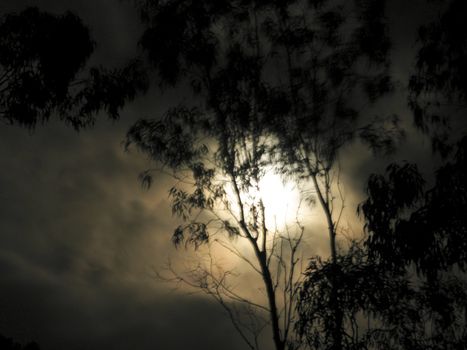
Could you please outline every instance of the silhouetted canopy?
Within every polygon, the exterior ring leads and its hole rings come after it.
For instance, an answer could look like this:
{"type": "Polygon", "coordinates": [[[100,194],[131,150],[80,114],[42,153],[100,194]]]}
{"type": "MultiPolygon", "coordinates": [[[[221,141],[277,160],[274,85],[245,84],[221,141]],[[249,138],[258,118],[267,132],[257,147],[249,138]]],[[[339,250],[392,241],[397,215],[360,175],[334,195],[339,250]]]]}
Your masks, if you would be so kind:
{"type": "Polygon", "coordinates": [[[118,112],[124,105],[125,101],[133,99],[138,92],[146,89],[146,83],[141,72],[140,62],[136,61],[132,62],[122,69],[93,68],[87,76],[84,70],[88,59],[94,50],[95,44],[90,35],[89,30],[76,15],[69,12],[63,15],[53,15],[34,8],[29,8],[19,13],[7,14],[0,19],[0,117],[10,123],[33,129],[37,123],[46,122],[53,113],[57,114],[76,129],[92,124],[96,113],[103,110],[112,118],[118,118],[118,112]]]}

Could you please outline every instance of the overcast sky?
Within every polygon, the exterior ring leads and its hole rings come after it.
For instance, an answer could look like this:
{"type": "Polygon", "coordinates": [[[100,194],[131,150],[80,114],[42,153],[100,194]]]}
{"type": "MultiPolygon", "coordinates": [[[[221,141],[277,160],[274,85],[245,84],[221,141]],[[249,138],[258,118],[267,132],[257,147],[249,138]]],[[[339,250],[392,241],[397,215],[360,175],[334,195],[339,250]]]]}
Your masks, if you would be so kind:
{"type": "MultiPolygon", "coordinates": [[[[174,101],[178,96],[161,96],[157,90],[153,90],[124,109],[120,121],[110,122],[103,115],[94,128],[77,133],[60,122],[54,121],[38,127],[33,133],[15,126],[0,124],[0,333],[21,340],[37,340],[43,350],[76,349],[243,349],[243,345],[219,307],[201,296],[178,292],[154,278],[154,271],[163,265],[169,255],[177,254],[170,242],[170,233],[174,226],[167,196],[167,178],[156,178],[155,186],[149,191],[143,190],[137,179],[138,173],[148,166],[147,160],[136,152],[124,153],[122,141],[129,126],[140,117],[156,116],[174,101]]],[[[43,10],[61,13],[68,9],[83,17],[98,45],[91,62],[117,66],[137,53],[136,43],[141,29],[136,12],[129,1],[107,0],[44,0],[40,1],[1,0],[0,14],[34,5],[43,10]]],[[[411,63],[414,32],[413,18],[421,15],[423,1],[400,1],[391,11],[392,18],[399,18],[394,31],[398,51],[394,58],[394,74],[403,78],[411,63]]],[[[355,162],[352,191],[358,193],[363,187],[363,181],[370,171],[383,168],[384,164],[400,156],[376,160],[366,153],[355,162]]],[[[415,159],[429,170],[429,162],[417,156],[420,149],[426,151],[429,142],[421,143],[407,140],[404,157],[415,159]]],[[[392,111],[408,118],[404,99],[392,99],[392,111]]]]}

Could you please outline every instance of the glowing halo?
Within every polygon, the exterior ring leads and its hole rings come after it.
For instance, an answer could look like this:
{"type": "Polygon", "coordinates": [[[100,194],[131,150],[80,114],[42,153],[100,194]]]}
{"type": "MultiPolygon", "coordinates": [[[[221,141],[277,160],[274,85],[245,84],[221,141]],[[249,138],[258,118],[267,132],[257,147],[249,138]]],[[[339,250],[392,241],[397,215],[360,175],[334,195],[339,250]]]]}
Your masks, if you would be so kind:
{"type": "Polygon", "coordinates": [[[299,191],[293,183],[281,180],[281,176],[268,171],[259,183],[259,195],[263,201],[266,213],[266,223],[269,228],[280,228],[287,224],[295,221],[298,208],[299,210],[300,196],[299,191]]]}
{"type": "MultiPolygon", "coordinates": [[[[241,193],[243,204],[259,203],[260,198],[264,205],[266,217],[266,225],[269,230],[282,229],[287,225],[295,223],[297,212],[300,208],[300,193],[295,184],[289,181],[283,181],[280,175],[277,174],[272,170],[266,171],[258,184],[258,191],[255,187],[250,188],[248,193],[241,193]]],[[[231,203],[232,211],[237,214],[238,206],[233,189],[228,187],[226,191],[231,203]]]]}

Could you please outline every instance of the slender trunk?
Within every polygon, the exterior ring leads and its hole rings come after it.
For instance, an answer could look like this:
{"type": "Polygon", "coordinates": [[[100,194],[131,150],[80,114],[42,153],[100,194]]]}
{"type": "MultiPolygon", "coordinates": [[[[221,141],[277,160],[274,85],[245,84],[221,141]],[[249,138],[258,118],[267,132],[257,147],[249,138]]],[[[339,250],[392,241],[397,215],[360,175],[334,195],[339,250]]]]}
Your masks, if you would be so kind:
{"type": "Polygon", "coordinates": [[[282,339],[280,327],[279,322],[279,315],[276,302],[276,295],[273,282],[267,261],[266,250],[261,251],[259,247],[256,239],[250,234],[248,229],[243,220],[241,222],[242,229],[246,232],[248,240],[249,240],[252,246],[261,269],[261,273],[266,291],[268,300],[269,308],[269,314],[271,322],[271,326],[273,335],[273,339],[275,346],[275,350],[285,350],[285,340],[282,339]]]}
{"type": "Polygon", "coordinates": [[[317,193],[318,199],[326,217],[328,225],[328,231],[330,242],[330,247],[332,266],[332,273],[330,277],[331,286],[330,305],[332,312],[333,321],[332,338],[332,350],[342,350],[343,335],[342,332],[344,318],[342,309],[339,304],[338,289],[339,287],[337,279],[337,274],[339,274],[339,267],[337,263],[336,232],[336,228],[332,218],[331,209],[330,211],[329,203],[326,201],[320,188],[315,173],[309,172],[317,193]]]}
{"type": "Polygon", "coordinates": [[[268,299],[270,312],[271,326],[273,334],[273,338],[276,350],[285,350],[285,342],[282,338],[279,323],[279,316],[277,308],[276,299],[276,293],[275,293],[272,279],[268,265],[267,267],[266,251],[259,251],[259,249],[255,249],[256,254],[261,267],[262,274],[263,280],[265,286],[268,299]]]}
{"type": "MultiPolygon", "coordinates": [[[[235,178],[231,173],[231,178],[240,211],[240,226],[252,246],[261,269],[261,273],[266,290],[268,301],[272,332],[273,332],[273,339],[275,346],[275,350],[285,350],[285,342],[282,338],[279,323],[279,315],[276,302],[276,295],[273,282],[267,261],[266,249],[261,250],[256,239],[253,236],[249,230],[245,222],[245,216],[243,210],[243,206],[238,186],[235,178]]],[[[266,230],[263,226],[263,235],[266,235],[266,230]]],[[[265,248],[265,237],[263,237],[264,246],[265,248]]]]}
{"type": "Polygon", "coordinates": [[[330,240],[330,244],[331,258],[333,263],[337,262],[336,236],[335,226],[333,221],[331,212],[329,207],[329,203],[327,203],[319,186],[317,178],[315,173],[310,170],[310,175],[312,179],[315,189],[317,193],[319,202],[325,214],[328,226],[328,231],[330,240]]]}

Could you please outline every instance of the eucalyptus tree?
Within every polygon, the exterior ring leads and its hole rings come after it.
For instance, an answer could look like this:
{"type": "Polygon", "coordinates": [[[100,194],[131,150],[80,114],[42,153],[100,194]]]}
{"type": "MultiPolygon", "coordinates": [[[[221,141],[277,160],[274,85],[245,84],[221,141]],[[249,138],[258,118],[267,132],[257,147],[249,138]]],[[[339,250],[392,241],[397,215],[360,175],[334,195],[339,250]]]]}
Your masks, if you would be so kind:
{"type": "MultiPolygon", "coordinates": [[[[392,318],[384,321],[383,327],[398,330],[404,327],[411,328],[411,332],[398,333],[396,349],[421,348],[447,348],[451,349],[464,347],[467,339],[465,311],[467,307],[467,286],[465,280],[465,275],[467,264],[466,248],[467,244],[466,236],[467,224],[465,213],[467,206],[465,195],[467,189],[466,162],[467,141],[465,137],[455,144],[453,158],[437,170],[433,187],[428,190],[424,190],[425,181],[414,164],[394,165],[388,167],[387,176],[371,175],[368,185],[368,199],[362,204],[361,209],[367,223],[368,236],[366,242],[369,262],[380,267],[390,273],[409,282],[410,289],[403,297],[411,307],[412,317],[403,322],[394,314],[392,318]]],[[[382,339],[388,339],[389,333],[382,339]]],[[[381,314],[384,310],[375,312],[381,314]]]]}
{"type": "Polygon", "coordinates": [[[2,349],[9,350],[40,350],[40,349],[37,343],[33,342],[27,344],[23,346],[23,345],[18,343],[12,339],[6,337],[1,334],[0,335],[0,345],[2,349]]]}
{"type": "Polygon", "coordinates": [[[464,116],[466,110],[467,92],[467,52],[466,45],[467,41],[465,17],[467,13],[467,5],[465,1],[459,0],[452,0],[436,3],[438,16],[419,28],[418,37],[417,53],[414,71],[410,78],[408,103],[413,113],[415,125],[431,137],[433,149],[445,157],[454,149],[457,142],[464,136],[467,129],[464,116]]]}
{"type": "Polygon", "coordinates": [[[366,236],[359,242],[355,242],[347,252],[338,255],[336,264],[338,268],[337,273],[332,264],[319,258],[314,258],[307,269],[298,305],[299,320],[296,325],[298,331],[312,348],[324,348],[332,334],[329,303],[333,292],[333,282],[337,281],[337,301],[347,326],[344,330],[343,349],[459,349],[464,347],[467,339],[465,311],[467,306],[466,262],[466,239],[467,221],[465,217],[467,206],[465,194],[467,190],[466,161],[467,143],[465,137],[455,145],[455,152],[451,160],[437,169],[434,186],[425,191],[425,180],[415,164],[405,163],[388,165],[385,175],[375,174],[370,176],[367,187],[368,198],[359,206],[359,212],[365,219],[366,236]]]}
{"type": "Polygon", "coordinates": [[[465,1],[453,1],[436,2],[439,15],[419,29],[414,73],[410,77],[408,102],[414,114],[415,125],[431,137],[434,151],[441,153],[445,164],[436,171],[435,185],[425,192],[425,179],[414,164],[389,164],[385,175],[371,175],[367,187],[368,199],[361,204],[358,211],[365,219],[366,234],[361,242],[354,244],[345,254],[338,254],[335,265],[316,257],[309,266],[300,296],[298,330],[313,348],[326,348],[333,338],[329,304],[334,292],[346,326],[342,329],[344,349],[452,349],[464,347],[466,337],[465,326],[466,291],[465,278],[465,206],[465,124],[462,117],[465,110],[465,75],[467,64],[466,55],[465,16],[467,8],[465,1]]]}
{"type": "Polygon", "coordinates": [[[325,214],[329,232],[330,254],[333,259],[337,257],[336,236],[342,207],[334,208],[334,199],[340,196],[334,193],[333,181],[338,178],[333,175],[341,149],[358,137],[374,148],[389,149],[392,145],[395,129],[386,130],[378,121],[397,123],[395,116],[382,120],[371,119],[369,115],[363,115],[365,106],[392,90],[392,85],[388,70],[389,66],[388,55],[390,44],[384,19],[384,2],[358,1],[351,7],[332,1],[319,1],[312,4],[314,16],[293,12],[287,2],[279,4],[276,14],[279,23],[268,30],[268,35],[275,50],[283,54],[273,57],[284,68],[282,74],[285,83],[278,88],[286,99],[289,108],[286,118],[280,117],[273,120],[272,130],[277,137],[284,172],[310,180],[314,187],[314,194],[325,214]]]}
{"type": "MultiPolygon", "coordinates": [[[[261,195],[261,183],[267,172],[274,169],[288,177],[310,181],[328,224],[332,261],[336,263],[339,214],[334,212],[334,185],[339,181],[334,172],[339,150],[358,135],[376,147],[391,146],[390,138],[379,134],[385,127],[377,127],[374,121],[359,122],[357,109],[391,90],[386,56],[389,45],[383,20],[384,4],[367,1],[271,1],[261,0],[211,1],[170,0],[166,1],[140,1],[139,6],[146,28],[140,42],[164,89],[191,89],[193,96],[191,105],[180,103],[158,119],[138,121],[128,133],[127,146],[134,144],[156,162],[156,167],[142,174],[143,183],[151,184],[153,171],[169,172],[178,183],[169,190],[173,212],[184,222],[174,230],[173,242],[201,249],[203,245],[219,244],[245,262],[260,276],[266,296],[265,302],[247,299],[228,283],[232,271],[224,271],[209,258],[207,267],[200,266],[187,275],[176,278],[201,289],[218,300],[232,319],[234,325],[250,348],[259,348],[257,332],[265,326],[256,320],[245,325],[244,319],[235,317],[235,302],[267,313],[275,349],[297,348],[303,345],[292,327],[296,319],[295,305],[302,271],[298,255],[305,229],[301,223],[280,228],[267,223],[268,207],[261,195]],[[238,240],[246,241],[252,254],[238,249],[238,240]],[[223,235],[237,241],[225,241],[223,235]]],[[[330,301],[333,349],[341,349],[343,322],[334,295],[330,301]]]]}
{"type": "Polygon", "coordinates": [[[95,48],[95,44],[90,35],[89,29],[83,24],[80,18],[69,12],[62,15],[56,15],[41,11],[36,8],[27,8],[21,12],[5,14],[0,19],[0,120],[32,129],[38,124],[46,121],[55,113],[76,129],[91,125],[99,111],[104,111],[113,119],[117,118],[119,110],[139,93],[145,90],[146,84],[141,73],[141,64],[135,60],[122,69],[108,69],[101,67],[90,68],[88,73],[86,64],[95,48]]]}
{"type": "MultiPolygon", "coordinates": [[[[260,195],[260,184],[267,170],[273,143],[265,128],[272,113],[278,114],[285,113],[280,108],[272,109],[267,98],[270,89],[264,80],[264,53],[260,47],[258,18],[266,6],[246,1],[171,1],[163,3],[146,2],[143,13],[147,18],[148,27],[141,40],[164,85],[190,84],[199,102],[193,107],[181,106],[173,108],[161,119],[140,121],[129,131],[128,140],[150,155],[163,169],[172,172],[180,184],[170,189],[173,212],[185,222],[174,230],[173,239],[174,244],[192,244],[197,248],[202,245],[219,244],[248,265],[261,280],[266,295],[265,300],[247,299],[242,292],[233,288],[230,279],[233,271],[223,271],[221,265],[217,268],[200,266],[188,276],[178,277],[211,295],[225,308],[235,327],[251,349],[259,348],[259,331],[269,323],[275,349],[284,349],[287,345],[292,346],[296,282],[299,276],[296,266],[298,262],[296,254],[303,234],[303,227],[297,227],[297,232],[282,233],[267,225],[268,210],[260,195]],[[249,251],[242,250],[234,243],[224,239],[222,235],[247,242],[249,251]],[[237,317],[238,303],[247,312],[247,316],[237,317]],[[259,317],[265,312],[268,319],[265,324],[259,317]]],[[[142,176],[146,182],[152,178],[146,173],[142,176]]]]}
{"type": "MultiPolygon", "coordinates": [[[[321,340],[318,348],[341,349],[346,342],[345,335],[351,325],[346,324],[344,312],[339,301],[341,267],[337,240],[341,225],[341,219],[345,206],[345,195],[340,178],[339,156],[342,149],[356,139],[360,139],[374,150],[387,152],[393,148],[395,139],[401,136],[397,117],[372,117],[368,106],[392,90],[388,54],[391,47],[384,13],[385,1],[358,1],[354,3],[339,3],[332,1],[311,2],[314,16],[308,16],[290,9],[288,3],[281,3],[276,12],[279,24],[268,29],[268,35],[274,48],[283,54],[274,58],[284,67],[282,74],[284,83],[279,88],[289,107],[287,117],[274,119],[271,130],[278,140],[279,160],[282,173],[312,183],[312,199],[321,207],[326,221],[330,248],[330,262],[321,264],[311,261],[309,273],[328,271],[331,293],[326,301],[328,306],[326,311],[320,309],[322,317],[317,324],[325,324],[326,331],[318,326],[312,331],[321,340]]],[[[304,288],[313,287],[308,283],[304,288]]]]}

